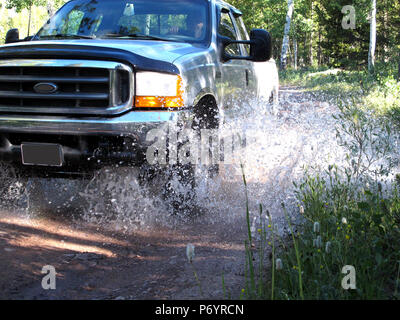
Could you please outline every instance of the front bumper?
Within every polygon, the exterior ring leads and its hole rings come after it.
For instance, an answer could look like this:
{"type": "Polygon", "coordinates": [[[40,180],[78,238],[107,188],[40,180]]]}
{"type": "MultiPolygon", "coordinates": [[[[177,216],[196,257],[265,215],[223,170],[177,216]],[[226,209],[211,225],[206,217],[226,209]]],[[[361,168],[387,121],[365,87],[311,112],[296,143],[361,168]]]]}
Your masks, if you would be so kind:
{"type": "Polygon", "coordinates": [[[129,112],[121,116],[113,118],[92,117],[88,118],[57,117],[45,116],[7,115],[0,115],[0,161],[13,163],[17,165],[22,165],[21,156],[21,143],[27,142],[48,143],[56,143],[62,146],[64,157],[64,163],[62,168],[53,168],[47,167],[45,171],[86,171],[90,168],[97,168],[108,164],[133,165],[139,165],[145,161],[146,148],[155,142],[147,140],[147,135],[150,130],[156,129],[165,131],[169,125],[181,125],[185,126],[190,122],[192,114],[190,110],[172,111],[145,111],[129,112]]]}

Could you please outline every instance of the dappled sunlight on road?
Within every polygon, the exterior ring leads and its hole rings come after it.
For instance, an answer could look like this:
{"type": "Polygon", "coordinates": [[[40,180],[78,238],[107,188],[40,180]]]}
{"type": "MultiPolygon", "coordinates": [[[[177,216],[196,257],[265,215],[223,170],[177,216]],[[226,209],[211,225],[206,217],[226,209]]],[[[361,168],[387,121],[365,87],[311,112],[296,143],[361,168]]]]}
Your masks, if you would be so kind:
{"type": "Polygon", "coordinates": [[[7,246],[29,248],[42,248],[50,250],[57,250],[79,252],[87,252],[94,253],[110,257],[116,257],[115,253],[107,249],[101,247],[107,245],[125,246],[126,242],[95,232],[83,231],[68,225],[68,223],[63,223],[52,221],[48,219],[29,219],[0,214],[0,230],[5,230],[0,233],[0,239],[7,241],[7,246]]]}

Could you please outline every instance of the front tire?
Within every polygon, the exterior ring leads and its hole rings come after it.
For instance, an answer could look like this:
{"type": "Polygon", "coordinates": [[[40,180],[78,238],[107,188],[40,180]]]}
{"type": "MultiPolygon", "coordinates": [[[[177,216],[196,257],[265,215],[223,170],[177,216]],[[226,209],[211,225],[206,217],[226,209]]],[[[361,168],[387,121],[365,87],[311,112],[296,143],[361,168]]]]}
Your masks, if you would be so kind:
{"type": "MultiPolygon", "coordinates": [[[[218,132],[220,125],[221,119],[219,111],[217,104],[215,100],[212,96],[207,96],[200,101],[196,108],[196,114],[195,118],[193,122],[192,128],[195,132],[198,138],[201,138],[201,130],[209,130],[217,134],[217,136],[212,136],[212,140],[218,139],[218,132]]],[[[210,165],[207,165],[207,172],[209,177],[211,178],[219,175],[219,163],[214,163],[210,165]]],[[[212,160],[212,151],[210,147],[209,152],[212,160]]],[[[219,156],[217,159],[219,160],[219,156]]]]}
{"type": "MultiPolygon", "coordinates": [[[[182,164],[178,163],[178,164],[169,168],[168,180],[164,189],[164,197],[173,212],[181,214],[183,212],[187,215],[192,215],[194,211],[198,211],[196,204],[196,164],[191,163],[187,164],[182,164]]],[[[211,96],[206,96],[199,101],[195,108],[195,116],[191,128],[197,138],[201,138],[201,130],[215,130],[219,129],[220,120],[218,108],[215,99],[211,96]]],[[[214,164],[209,166],[207,171],[209,178],[219,174],[219,164],[214,164]]]]}

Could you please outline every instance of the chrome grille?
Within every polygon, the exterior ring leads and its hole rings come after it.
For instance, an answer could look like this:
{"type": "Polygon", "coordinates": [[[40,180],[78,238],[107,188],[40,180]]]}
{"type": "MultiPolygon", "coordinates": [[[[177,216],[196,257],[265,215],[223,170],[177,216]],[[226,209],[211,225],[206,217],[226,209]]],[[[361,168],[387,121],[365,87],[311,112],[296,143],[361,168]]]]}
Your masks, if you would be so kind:
{"type": "Polygon", "coordinates": [[[121,113],[132,108],[133,94],[133,78],[131,68],[120,63],[97,61],[73,60],[2,60],[0,64],[0,112],[25,113],[56,114],[109,115],[121,113]],[[56,88],[55,92],[42,92],[34,88],[43,84],[56,88]]]}

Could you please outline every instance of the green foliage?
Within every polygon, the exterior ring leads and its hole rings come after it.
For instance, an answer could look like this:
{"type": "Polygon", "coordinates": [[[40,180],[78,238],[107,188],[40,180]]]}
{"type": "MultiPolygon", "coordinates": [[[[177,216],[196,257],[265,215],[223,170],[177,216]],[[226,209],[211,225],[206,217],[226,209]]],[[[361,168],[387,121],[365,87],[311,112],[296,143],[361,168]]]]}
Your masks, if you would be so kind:
{"type": "MultiPolygon", "coordinates": [[[[28,19],[26,18],[29,13],[27,9],[23,9],[20,14],[16,14],[15,10],[11,10],[4,8],[0,8],[0,44],[4,43],[6,32],[10,29],[15,28],[19,29],[21,38],[27,36],[28,24],[28,19]]],[[[32,6],[31,32],[37,31],[44,23],[48,18],[47,10],[43,7],[38,7],[34,6],[33,8],[32,6]]]]}
{"type": "Polygon", "coordinates": [[[43,6],[47,3],[46,2],[45,0],[6,0],[6,8],[10,9],[13,8],[18,12],[20,12],[24,9],[28,9],[33,6],[43,6]]]}
{"type": "Polygon", "coordinates": [[[349,168],[352,168],[352,174],[357,178],[367,175],[376,177],[381,176],[388,176],[398,161],[392,158],[394,151],[394,138],[397,136],[392,132],[390,120],[383,118],[377,118],[372,116],[370,112],[360,109],[353,98],[348,106],[339,101],[339,106],[340,112],[338,116],[334,116],[338,123],[336,130],[339,145],[345,148],[349,152],[348,156],[349,168]]]}
{"type": "MultiPolygon", "coordinates": [[[[298,66],[309,66],[311,62],[336,67],[355,68],[367,66],[369,42],[369,24],[370,0],[355,0],[350,3],[345,0],[295,0],[295,8],[292,21],[290,52],[290,60],[293,65],[294,55],[294,38],[298,45],[298,66]],[[341,11],[343,7],[350,4],[356,9],[356,28],[346,30],[342,28],[342,20],[344,15],[341,11]]],[[[270,31],[273,39],[274,55],[278,59],[282,42],[287,6],[286,1],[274,0],[257,0],[249,2],[248,0],[229,0],[230,3],[242,10],[247,28],[265,28],[270,31]]],[[[376,55],[378,60],[384,60],[395,56],[398,62],[400,31],[400,5],[398,1],[387,0],[378,2],[377,13],[377,48],[376,55]]]]}
{"type": "MultiPolygon", "coordinates": [[[[7,1],[4,6],[0,6],[0,44],[5,42],[4,41],[6,33],[9,29],[16,28],[20,29],[20,38],[27,36],[28,24],[27,16],[29,15],[30,1],[12,1],[7,1]]],[[[66,0],[60,0],[46,1],[33,1],[30,30],[31,30],[31,34],[37,32],[49,17],[47,10],[47,3],[51,6],[54,11],[66,2],[66,0]]]]}
{"type": "Polygon", "coordinates": [[[365,65],[367,62],[369,43],[369,22],[366,20],[369,12],[369,0],[356,0],[351,3],[355,7],[356,17],[356,29],[342,29],[342,21],[344,14],[340,11],[343,7],[349,4],[347,0],[338,0],[334,1],[324,0],[319,0],[316,7],[317,18],[321,27],[321,32],[324,40],[320,44],[324,53],[325,59],[332,66],[365,65]]]}
{"type": "Polygon", "coordinates": [[[283,36],[283,28],[285,21],[287,6],[286,1],[274,0],[256,0],[252,1],[242,0],[228,0],[229,3],[240,9],[243,13],[243,17],[246,27],[249,31],[254,28],[263,28],[268,30],[271,34],[273,41],[273,49],[275,58],[279,55],[281,43],[283,36]]]}
{"type": "MultiPolygon", "coordinates": [[[[370,185],[352,184],[347,175],[343,176],[336,167],[329,171],[328,178],[324,179],[319,176],[308,176],[298,185],[297,194],[304,208],[307,221],[302,227],[302,234],[299,238],[300,248],[302,255],[306,293],[308,299],[381,299],[400,298],[395,296],[398,265],[400,257],[400,245],[397,240],[399,236],[399,214],[400,196],[398,185],[394,184],[394,190],[385,197],[382,192],[382,188],[378,182],[370,185]],[[344,291],[340,285],[342,277],[341,270],[344,265],[353,265],[356,269],[357,290],[344,291]],[[320,233],[313,232],[313,225],[316,221],[320,223],[321,229],[320,233]],[[319,235],[321,238],[322,244],[315,246],[313,240],[319,235]],[[330,250],[326,250],[326,246],[329,241],[330,250]]],[[[282,273],[279,284],[283,293],[280,298],[286,298],[296,285],[290,270],[295,254],[292,247],[288,252],[281,253],[287,265],[287,276],[282,273]]]]}
{"type": "Polygon", "coordinates": [[[45,6],[48,4],[56,8],[60,7],[62,5],[68,1],[69,0],[16,0],[5,0],[5,7],[9,9],[14,9],[19,13],[24,9],[28,9],[33,6],[45,6]]]}

